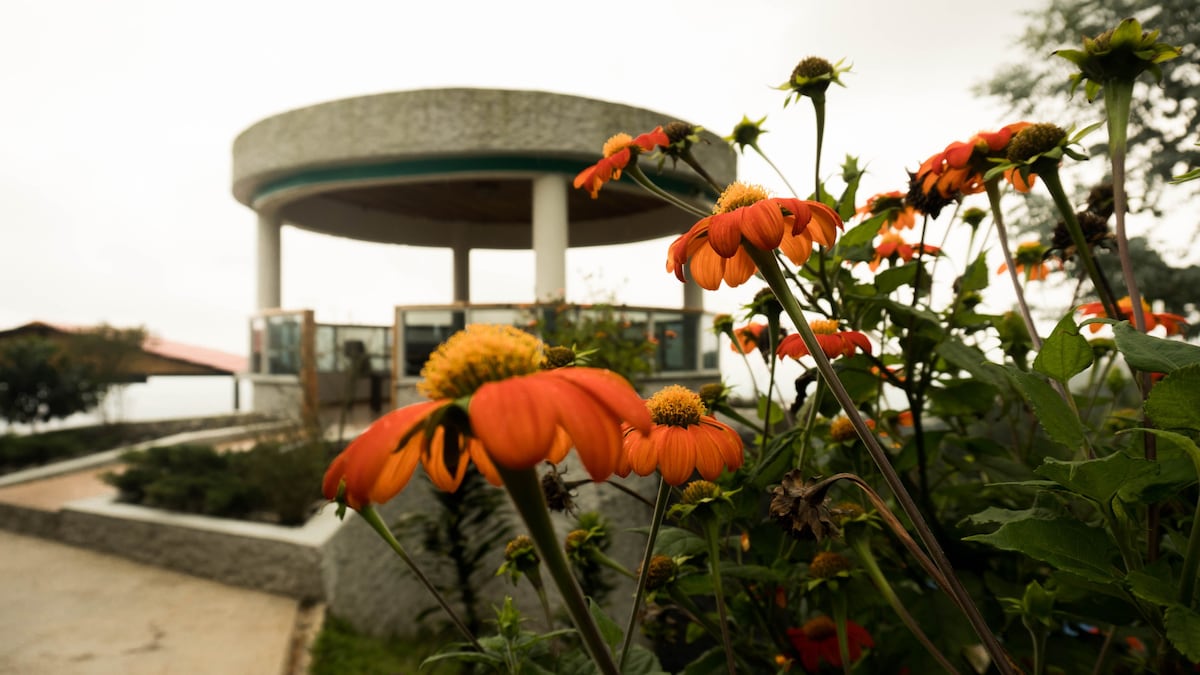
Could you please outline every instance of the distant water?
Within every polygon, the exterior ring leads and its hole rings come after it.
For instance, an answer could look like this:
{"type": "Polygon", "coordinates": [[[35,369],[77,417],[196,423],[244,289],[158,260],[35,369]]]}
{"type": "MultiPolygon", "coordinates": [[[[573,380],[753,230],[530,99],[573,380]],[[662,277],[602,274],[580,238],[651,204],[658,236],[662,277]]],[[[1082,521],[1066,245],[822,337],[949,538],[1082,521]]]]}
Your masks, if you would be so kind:
{"type": "MultiPolygon", "coordinates": [[[[105,403],[108,421],[141,421],[226,414],[234,412],[234,379],[226,376],[173,376],[169,377],[151,377],[144,383],[132,384],[110,394],[105,403]]],[[[96,424],[103,422],[105,417],[98,410],[83,414],[77,414],[65,419],[37,424],[38,431],[96,424]]],[[[240,384],[240,411],[247,412],[251,410],[251,387],[246,381],[240,384]]],[[[12,425],[6,428],[4,422],[0,420],[0,432],[29,433],[30,427],[21,425],[12,425]]]]}

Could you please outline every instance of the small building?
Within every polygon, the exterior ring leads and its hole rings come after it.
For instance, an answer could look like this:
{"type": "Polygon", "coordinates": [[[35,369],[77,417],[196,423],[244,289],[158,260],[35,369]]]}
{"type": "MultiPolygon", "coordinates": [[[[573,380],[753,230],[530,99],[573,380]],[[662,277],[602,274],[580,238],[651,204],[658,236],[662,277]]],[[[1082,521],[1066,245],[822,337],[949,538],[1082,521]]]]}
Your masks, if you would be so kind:
{"type": "MultiPolygon", "coordinates": [[[[545,92],[458,88],[396,92],[327,102],[266,118],[244,131],[234,142],[232,191],[236,199],[254,211],[257,223],[257,312],[251,321],[249,378],[253,384],[255,409],[273,412],[303,410],[306,417],[346,401],[367,402],[374,411],[418,400],[414,385],[425,358],[451,333],[472,322],[528,324],[530,316],[546,316],[548,303],[565,292],[567,248],[635,242],[683,233],[696,219],[625,179],[606,186],[600,200],[572,187],[572,178],[599,158],[603,142],[616,132],[643,133],[672,120],[652,111],[592,99],[545,92]],[[441,306],[396,307],[391,326],[353,326],[322,323],[309,309],[281,307],[281,229],[284,225],[371,242],[447,248],[453,250],[453,304],[441,306]],[[470,302],[470,249],[533,249],[536,280],[527,304],[481,305],[470,302]]],[[[673,382],[717,380],[716,338],[709,333],[698,286],[684,284],[679,307],[617,307],[630,330],[661,338],[653,367],[673,382]]],[[[674,197],[708,209],[718,196],[714,188],[686,167],[666,164],[659,173],[646,166],[656,183],[674,197]]],[[[695,152],[708,172],[723,184],[733,180],[737,159],[727,143],[706,131],[695,152]]],[[[584,316],[593,309],[581,307],[570,310],[584,316]]]]}

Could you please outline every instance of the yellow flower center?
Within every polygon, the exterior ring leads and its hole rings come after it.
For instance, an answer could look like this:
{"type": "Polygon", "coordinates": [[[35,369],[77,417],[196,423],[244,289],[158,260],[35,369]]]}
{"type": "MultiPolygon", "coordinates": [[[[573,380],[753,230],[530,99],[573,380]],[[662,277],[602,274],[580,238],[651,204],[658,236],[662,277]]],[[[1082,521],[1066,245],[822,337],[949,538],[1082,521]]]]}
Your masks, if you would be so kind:
{"type": "Polygon", "coordinates": [[[838,332],[838,322],[835,320],[814,320],[809,322],[809,325],[813,332],[817,334],[834,334],[838,332]]]}
{"type": "Polygon", "coordinates": [[[849,418],[843,415],[836,418],[830,423],[830,435],[832,439],[839,442],[854,439],[857,434],[852,423],[849,418]]]}
{"type": "Polygon", "coordinates": [[[706,480],[696,480],[688,484],[683,491],[681,498],[681,503],[688,505],[695,505],[701,503],[703,500],[717,498],[720,494],[720,488],[715,484],[706,480]]]}
{"type": "Polygon", "coordinates": [[[542,343],[535,337],[513,326],[484,324],[472,324],[452,336],[431,355],[421,372],[423,380],[416,386],[421,393],[431,399],[456,399],[472,394],[483,384],[538,372],[543,359],[542,343]]]}
{"type": "Polygon", "coordinates": [[[851,567],[851,563],[849,559],[837,553],[831,552],[819,552],[813,559],[810,564],[809,573],[811,577],[819,579],[825,579],[832,578],[842,572],[848,571],[851,567]]]}
{"type": "Polygon", "coordinates": [[[699,423],[701,417],[706,411],[701,397],[694,392],[680,385],[670,385],[652,396],[646,403],[652,420],[655,424],[684,427],[699,423]]]}
{"type": "Polygon", "coordinates": [[[714,214],[727,213],[743,207],[749,206],[770,196],[768,191],[763,187],[759,185],[734,182],[727,187],[719,198],[713,210],[714,214]]]}
{"type": "Polygon", "coordinates": [[[602,151],[603,156],[607,158],[628,147],[633,144],[633,137],[626,133],[618,133],[609,138],[603,146],[602,151]]]}

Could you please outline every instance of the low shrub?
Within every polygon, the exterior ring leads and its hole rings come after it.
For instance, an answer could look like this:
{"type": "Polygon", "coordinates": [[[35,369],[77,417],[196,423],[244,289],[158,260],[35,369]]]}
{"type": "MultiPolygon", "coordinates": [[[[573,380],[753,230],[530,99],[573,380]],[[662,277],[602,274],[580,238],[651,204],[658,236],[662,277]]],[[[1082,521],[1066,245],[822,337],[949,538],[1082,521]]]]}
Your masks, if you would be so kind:
{"type": "Polygon", "coordinates": [[[273,522],[283,525],[298,525],[304,523],[321,499],[320,484],[325,466],[334,453],[331,445],[321,442],[291,443],[263,442],[244,452],[221,452],[210,446],[186,445],[159,447],[127,453],[122,457],[126,465],[124,472],[105,474],[105,480],[120,490],[119,501],[161,509],[228,518],[273,522]]]}

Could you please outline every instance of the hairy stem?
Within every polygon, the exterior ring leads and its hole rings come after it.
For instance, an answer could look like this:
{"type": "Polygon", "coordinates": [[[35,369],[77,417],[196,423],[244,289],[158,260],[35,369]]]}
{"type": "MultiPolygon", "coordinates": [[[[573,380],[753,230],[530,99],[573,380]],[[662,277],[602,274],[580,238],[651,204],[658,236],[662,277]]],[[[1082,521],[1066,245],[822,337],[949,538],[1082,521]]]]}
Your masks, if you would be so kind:
{"type": "Polygon", "coordinates": [[[638,576],[634,598],[620,651],[618,663],[619,668],[623,669],[632,641],[632,637],[637,626],[637,620],[644,593],[651,560],[653,556],[654,547],[670,495],[671,486],[660,478],[660,482],[654,508],[644,554],[638,576]]]}

